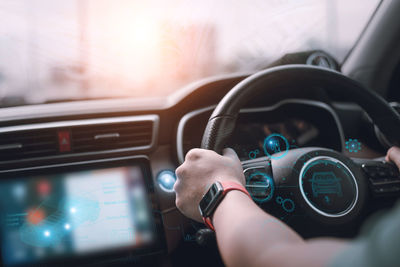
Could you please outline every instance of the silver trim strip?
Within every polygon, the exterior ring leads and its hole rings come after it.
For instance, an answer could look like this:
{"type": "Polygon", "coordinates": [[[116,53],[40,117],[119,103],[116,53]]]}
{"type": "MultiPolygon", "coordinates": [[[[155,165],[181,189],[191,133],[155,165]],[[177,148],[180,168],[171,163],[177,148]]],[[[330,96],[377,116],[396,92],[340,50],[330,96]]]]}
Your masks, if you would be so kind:
{"type": "MultiPolygon", "coordinates": [[[[333,117],[338,129],[341,140],[341,152],[345,150],[345,145],[344,141],[345,139],[343,129],[338,116],[334,110],[330,106],[325,103],[319,101],[304,99],[287,99],[279,102],[273,105],[264,107],[252,108],[241,109],[239,113],[252,113],[270,111],[274,110],[285,104],[301,104],[319,107],[324,109],[330,113],[333,117]]],[[[214,105],[192,111],[184,115],[179,122],[177,130],[177,138],[176,142],[177,146],[177,155],[179,163],[184,163],[183,142],[184,129],[187,122],[194,117],[199,115],[203,113],[214,109],[217,105],[214,105]]]]}
{"type": "Polygon", "coordinates": [[[5,150],[16,149],[20,149],[24,146],[22,144],[18,143],[11,143],[13,144],[0,145],[0,150],[5,150]]]}
{"type": "Polygon", "coordinates": [[[299,187],[302,195],[307,204],[315,211],[320,214],[327,217],[334,217],[332,218],[342,217],[346,215],[351,212],[354,208],[358,200],[359,192],[358,185],[356,180],[353,174],[347,166],[341,161],[337,159],[327,156],[321,156],[310,159],[305,163],[304,164],[299,175],[299,187]],[[302,184],[302,177],[305,170],[309,164],[318,160],[325,160],[340,164],[345,167],[346,170],[350,173],[355,185],[356,191],[356,195],[351,206],[344,211],[339,213],[333,214],[325,212],[321,210],[314,206],[314,204],[310,202],[308,198],[306,197],[302,184]]]}
{"type": "Polygon", "coordinates": [[[265,169],[267,167],[264,165],[256,165],[258,166],[249,167],[243,170],[243,174],[246,175],[246,172],[253,169],[261,169],[261,168],[265,169]]]}
{"type": "Polygon", "coordinates": [[[120,134],[118,133],[109,133],[107,134],[99,134],[94,136],[95,141],[96,140],[103,139],[108,139],[119,138],[120,136],[120,134]]]}
{"type": "MultiPolygon", "coordinates": [[[[109,152],[128,151],[126,150],[133,151],[148,150],[153,148],[156,144],[159,128],[159,116],[155,114],[149,115],[126,116],[107,118],[85,119],[79,120],[59,121],[55,122],[39,123],[22,125],[14,126],[9,126],[0,128],[0,133],[6,133],[24,131],[44,129],[63,128],[69,127],[84,126],[96,125],[103,124],[110,124],[128,122],[132,122],[149,121],[153,122],[152,132],[152,136],[151,141],[149,145],[133,147],[126,148],[120,149],[114,149],[91,152],[73,153],[69,153],[60,156],[70,156],[79,155],[96,154],[109,152]]],[[[46,157],[40,157],[43,158],[48,158],[46,157]]]]}

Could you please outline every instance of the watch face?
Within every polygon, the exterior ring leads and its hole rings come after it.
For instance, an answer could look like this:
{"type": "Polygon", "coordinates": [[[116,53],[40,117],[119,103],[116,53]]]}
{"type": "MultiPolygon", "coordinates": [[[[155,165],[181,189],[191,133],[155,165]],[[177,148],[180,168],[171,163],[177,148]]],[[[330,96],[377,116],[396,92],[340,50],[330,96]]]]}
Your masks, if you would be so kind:
{"type": "Polygon", "coordinates": [[[223,192],[223,190],[222,186],[218,181],[211,186],[207,192],[203,197],[199,204],[199,208],[202,216],[206,217],[210,216],[218,203],[223,192]]]}

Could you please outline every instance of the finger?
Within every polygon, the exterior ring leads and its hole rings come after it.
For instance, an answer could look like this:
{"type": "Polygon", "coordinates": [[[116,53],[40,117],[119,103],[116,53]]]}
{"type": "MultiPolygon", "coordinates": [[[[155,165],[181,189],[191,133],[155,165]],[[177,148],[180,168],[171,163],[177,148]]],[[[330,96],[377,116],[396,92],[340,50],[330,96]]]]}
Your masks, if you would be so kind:
{"type": "Polygon", "coordinates": [[[399,169],[400,167],[400,148],[398,147],[392,147],[388,150],[387,155],[387,157],[388,159],[396,164],[399,169]]]}
{"type": "Polygon", "coordinates": [[[184,164],[180,165],[175,171],[175,174],[178,182],[179,181],[183,179],[181,178],[184,178],[186,174],[186,170],[184,164]]]}
{"type": "Polygon", "coordinates": [[[175,191],[176,196],[180,195],[182,192],[182,182],[178,181],[176,181],[173,187],[174,193],[175,191]]]}
{"type": "Polygon", "coordinates": [[[223,151],[223,156],[224,156],[228,157],[232,159],[240,162],[240,160],[237,155],[235,151],[233,149],[229,148],[225,148],[223,151]]]}

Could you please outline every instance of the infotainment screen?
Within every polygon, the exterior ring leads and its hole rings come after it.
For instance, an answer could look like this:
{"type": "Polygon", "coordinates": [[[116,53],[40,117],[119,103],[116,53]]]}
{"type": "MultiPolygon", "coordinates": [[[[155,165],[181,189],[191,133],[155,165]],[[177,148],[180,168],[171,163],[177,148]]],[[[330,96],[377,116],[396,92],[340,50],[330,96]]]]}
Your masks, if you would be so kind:
{"type": "Polygon", "coordinates": [[[118,251],[129,248],[131,251],[145,247],[156,241],[156,233],[154,219],[152,214],[142,170],[139,166],[122,167],[84,170],[76,172],[66,172],[26,177],[16,177],[0,180],[1,230],[1,245],[3,265],[9,265],[33,263],[65,258],[114,251],[118,251]]]}

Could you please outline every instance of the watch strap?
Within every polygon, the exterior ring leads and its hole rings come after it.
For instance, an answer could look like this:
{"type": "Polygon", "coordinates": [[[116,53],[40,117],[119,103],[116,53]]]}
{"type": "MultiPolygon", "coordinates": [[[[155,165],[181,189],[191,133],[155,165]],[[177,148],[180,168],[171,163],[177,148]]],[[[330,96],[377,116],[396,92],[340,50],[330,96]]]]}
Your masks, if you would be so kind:
{"type": "MultiPolygon", "coordinates": [[[[251,198],[250,194],[249,193],[244,186],[236,182],[228,181],[224,181],[222,182],[218,182],[222,185],[223,189],[222,198],[230,191],[237,190],[242,192],[249,196],[251,198]]],[[[212,230],[215,231],[215,229],[213,225],[211,220],[211,216],[207,217],[203,217],[203,220],[206,226],[212,230]]]]}

